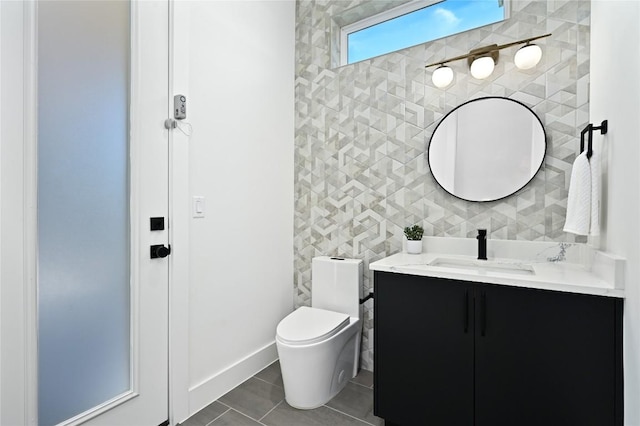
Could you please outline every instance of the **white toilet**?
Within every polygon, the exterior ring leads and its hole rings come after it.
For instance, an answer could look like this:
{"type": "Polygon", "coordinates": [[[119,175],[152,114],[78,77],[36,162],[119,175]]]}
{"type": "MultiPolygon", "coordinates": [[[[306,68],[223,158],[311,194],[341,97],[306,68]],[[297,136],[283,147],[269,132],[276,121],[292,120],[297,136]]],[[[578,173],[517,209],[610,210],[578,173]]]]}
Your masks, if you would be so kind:
{"type": "Polygon", "coordinates": [[[363,260],[322,257],[317,257],[312,260],[312,307],[300,307],[282,320],[277,327],[276,340],[284,384],[286,401],[290,406],[301,409],[312,409],[323,405],[336,395],[357,372],[360,352],[360,340],[362,325],[360,300],[362,293],[363,260]]]}

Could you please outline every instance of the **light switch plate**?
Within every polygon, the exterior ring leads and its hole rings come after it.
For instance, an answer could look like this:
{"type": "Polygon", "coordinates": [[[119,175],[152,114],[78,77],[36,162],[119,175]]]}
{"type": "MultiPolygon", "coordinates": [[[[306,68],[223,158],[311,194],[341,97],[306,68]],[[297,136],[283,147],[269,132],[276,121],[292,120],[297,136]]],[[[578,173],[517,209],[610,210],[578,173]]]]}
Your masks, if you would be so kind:
{"type": "Polygon", "coordinates": [[[193,218],[204,218],[205,216],[206,209],[205,202],[205,197],[203,196],[193,196],[192,210],[192,214],[193,218]]]}

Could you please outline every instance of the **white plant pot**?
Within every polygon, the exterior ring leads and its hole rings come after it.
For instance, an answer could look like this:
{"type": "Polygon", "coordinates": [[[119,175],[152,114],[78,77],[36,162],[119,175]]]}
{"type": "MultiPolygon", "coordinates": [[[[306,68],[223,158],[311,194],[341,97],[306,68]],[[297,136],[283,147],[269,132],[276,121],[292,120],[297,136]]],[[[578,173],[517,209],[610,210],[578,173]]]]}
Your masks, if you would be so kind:
{"type": "Polygon", "coordinates": [[[407,252],[407,253],[412,254],[418,254],[422,253],[422,240],[407,240],[406,244],[407,252]]]}

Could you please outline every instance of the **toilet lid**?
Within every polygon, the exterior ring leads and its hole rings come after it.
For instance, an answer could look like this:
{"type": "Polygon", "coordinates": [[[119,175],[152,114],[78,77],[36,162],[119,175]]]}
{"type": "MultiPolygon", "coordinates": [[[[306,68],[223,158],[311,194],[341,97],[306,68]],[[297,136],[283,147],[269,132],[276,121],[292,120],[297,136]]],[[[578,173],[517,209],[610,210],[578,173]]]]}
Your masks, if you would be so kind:
{"type": "Polygon", "coordinates": [[[315,343],[328,338],[336,334],[348,325],[350,318],[348,314],[340,313],[317,308],[300,307],[281,321],[277,328],[277,336],[283,343],[298,345],[315,343]]]}

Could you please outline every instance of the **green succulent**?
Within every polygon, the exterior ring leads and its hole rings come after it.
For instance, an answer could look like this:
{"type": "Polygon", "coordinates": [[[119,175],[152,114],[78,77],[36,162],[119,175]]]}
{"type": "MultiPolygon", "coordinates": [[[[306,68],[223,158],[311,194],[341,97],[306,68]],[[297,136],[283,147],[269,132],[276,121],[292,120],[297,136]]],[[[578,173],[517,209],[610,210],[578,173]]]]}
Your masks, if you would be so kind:
{"type": "Polygon", "coordinates": [[[414,241],[418,241],[422,239],[424,231],[424,229],[420,226],[416,224],[411,227],[405,227],[404,229],[404,233],[407,239],[407,240],[414,241]]]}

